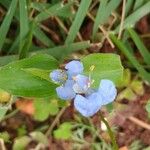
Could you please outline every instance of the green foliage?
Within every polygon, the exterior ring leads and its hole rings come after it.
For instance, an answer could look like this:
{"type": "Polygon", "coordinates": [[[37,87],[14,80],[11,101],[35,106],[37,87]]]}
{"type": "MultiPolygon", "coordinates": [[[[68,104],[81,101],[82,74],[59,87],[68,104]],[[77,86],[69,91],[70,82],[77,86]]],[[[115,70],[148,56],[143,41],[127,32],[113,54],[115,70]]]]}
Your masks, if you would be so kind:
{"type": "Polygon", "coordinates": [[[144,90],[143,81],[140,80],[135,78],[136,79],[131,79],[131,71],[129,69],[125,69],[123,75],[123,79],[121,83],[119,83],[119,87],[123,89],[118,95],[117,98],[118,100],[125,99],[123,98],[130,100],[134,100],[138,97],[136,96],[140,96],[144,94],[144,90]]]}
{"type": "MultiPolygon", "coordinates": [[[[126,17],[124,22],[123,29],[131,27],[134,27],[135,25],[141,18],[150,13],[150,8],[149,10],[150,6],[150,1],[149,1],[143,5],[136,10],[127,17],[126,17]]],[[[115,32],[118,32],[120,27],[120,25],[116,27],[115,32]]]]}
{"type": "Polygon", "coordinates": [[[119,49],[129,60],[132,64],[139,72],[141,76],[143,79],[148,81],[149,83],[150,81],[150,73],[147,72],[144,68],[138,61],[135,57],[134,54],[129,51],[128,48],[125,43],[124,44],[121,40],[117,39],[117,38],[114,34],[110,34],[110,37],[114,43],[119,49]]]}
{"type": "Polygon", "coordinates": [[[72,124],[68,122],[64,122],[66,123],[61,124],[58,129],[54,130],[54,132],[53,133],[55,138],[58,139],[62,139],[66,140],[71,138],[72,132],[71,133],[72,124]]]}
{"type": "Polygon", "coordinates": [[[99,7],[97,13],[94,24],[93,31],[93,35],[94,37],[98,29],[98,27],[106,22],[113,11],[117,8],[121,1],[122,0],[112,0],[108,2],[108,0],[103,0],[99,1],[101,2],[99,7]]]}
{"type": "Polygon", "coordinates": [[[40,76],[36,76],[25,71],[24,69],[27,68],[40,68],[44,70],[45,69],[54,69],[58,67],[58,64],[56,60],[48,55],[44,54],[40,54],[35,56],[11,63],[5,66],[0,69],[0,87],[5,90],[9,92],[14,95],[30,97],[46,97],[51,96],[55,94],[55,91],[52,89],[55,89],[56,85],[55,85],[51,82],[46,80],[40,76]]]}
{"type": "Polygon", "coordinates": [[[5,143],[6,142],[10,142],[10,136],[8,132],[6,131],[2,132],[0,132],[0,139],[3,139],[5,143]]]}
{"type": "Polygon", "coordinates": [[[13,16],[15,12],[16,7],[18,2],[18,0],[12,0],[11,4],[7,13],[4,20],[3,21],[3,22],[0,27],[0,36],[1,34],[0,39],[0,52],[2,48],[5,41],[6,35],[9,29],[13,16]]]}
{"type": "Polygon", "coordinates": [[[57,114],[59,110],[58,105],[56,101],[57,100],[42,99],[35,99],[34,102],[34,106],[35,110],[34,117],[35,120],[42,121],[46,120],[49,116],[50,115],[55,115],[57,114]]]}
{"type": "Polygon", "coordinates": [[[148,114],[148,115],[150,119],[150,98],[147,102],[146,106],[145,107],[146,110],[148,114]]]}
{"type": "Polygon", "coordinates": [[[25,136],[23,136],[23,137],[15,139],[15,141],[13,145],[13,148],[11,149],[16,150],[24,150],[25,148],[31,140],[29,137],[25,136]]]}
{"type": "Polygon", "coordinates": [[[123,68],[121,64],[120,57],[118,55],[112,54],[91,54],[87,56],[81,59],[81,60],[83,63],[85,70],[85,74],[87,75],[91,75],[91,77],[94,81],[94,86],[97,87],[98,87],[101,79],[109,79],[113,81],[113,82],[117,84],[121,79],[122,81],[123,69],[123,68]],[[90,69],[93,65],[94,68],[93,71],[90,71],[90,69]]]}
{"type": "Polygon", "coordinates": [[[77,35],[81,25],[82,24],[87,12],[90,5],[92,1],[93,0],[82,0],[80,4],[77,12],[76,15],[75,19],[72,24],[69,31],[68,35],[66,39],[65,44],[68,44],[73,42],[76,36],[77,35]]]}
{"type": "Polygon", "coordinates": [[[7,112],[9,108],[6,106],[0,106],[0,121],[1,121],[7,112]]]}

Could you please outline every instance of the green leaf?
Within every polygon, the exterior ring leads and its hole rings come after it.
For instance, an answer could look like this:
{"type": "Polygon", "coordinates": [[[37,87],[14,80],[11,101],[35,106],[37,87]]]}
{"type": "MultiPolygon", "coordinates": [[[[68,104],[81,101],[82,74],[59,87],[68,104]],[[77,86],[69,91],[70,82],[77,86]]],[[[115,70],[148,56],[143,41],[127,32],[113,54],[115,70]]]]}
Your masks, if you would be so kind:
{"type": "Polygon", "coordinates": [[[147,103],[145,107],[147,112],[150,113],[150,98],[147,102],[147,103]]]}
{"type": "Polygon", "coordinates": [[[120,88],[126,87],[130,84],[131,80],[131,71],[128,69],[124,69],[123,74],[123,79],[119,82],[118,87],[122,87],[120,88]]]}
{"type": "Polygon", "coordinates": [[[0,132],[0,139],[3,139],[5,143],[6,142],[10,142],[9,138],[10,140],[10,136],[8,132],[6,131],[3,132],[0,132]]]}
{"type": "Polygon", "coordinates": [[[94,80],[94,87],[98,87],[101,79],[107,79],[111,80],[115,83],[117,84],[122,78],[123,76],[123,67],[122,67],[119,55],[113,54],[91,54],[81,59],[82,63],[83,62],[85,74],[88,75],[90,74],[92,79],[94,80]],[[93,66],[95,67],[93,71],[91,73],[90,71],[90,67],[93,66]]]}
{"type": "Polygon", "coordinates": [[[127,99],[128,100],[134,100],[138,97],[136,95],[130,87],[128,88],[127,88],[120,92],[118,96],[117,95],[117,100],[127,99]]]}
{"type": "Polygon", "coordinates": [[[34,114],[34,119],[39,121],[43,121],[47,119],[49,115],[50,110],[49,112],[50,106],[50,101],[47,99],[35,99],[34,102],[35,113],[34,114]]]}
{"type": "Polygon", "coordinates": [[[49,142],[46,136],[41,132],[36,131],[31,133],[30,132],[30,136],[31,136],[33,140],[38,141],[36,142],[44,144],[44,146],[48,146],[49,144],[49,142]]]}
{"type": "Polygon", "coordinates": [[[143,82],[138,80],[133,80],[131,84],[131,87],[134,92],[138,95],[143,95],[144,93],[144,89],[143,82]]]}
{"type": "Polygon", "coordinates": [[[8,65],[1,68],[0,69],[0,88],[1,88],[10,93],[14,95],[20,96],[33,97],[47,97],[51,96],[55,94],[55,90],[56,86],[55,84],[51,82],[41,78],[42,77],[35,76],[32,74],[25,71],[24,72],[24,68],[29,68],[34,67],[32,68],[47,69],[54,69],[58,67],[58,64],[56,60],[48,55],[44,54],[41,54],[25,59],[8,64],[8,65]]]}
{"type": "Polygon", "coordinates": [[[58,63],[56,59],[49,55],[45,54],[39,54],[32,56],[32,57],[16,61],[11,63],[6,66],[6,67],[13,68],[11,67],[18,68],[36,68],[40,69],[49,70],[53,69],[58,68],[58,63]]]}
{"type": "Polygon", "coordinates": [[[28,68],[23,70],[34,75],[35,76],[37,76],[48,81],[51,81],[49,76],[50,72],[50,70],[45,70],[34,68],[28,68]]]}
{"type": "Polygon", "coordinates": [[[0,121],[1,121],[7,112],[9,108],[10,107],[4,106],[0,106],[0,121]]]}
{"type": "Polygon", "coordinates": [[[15,139],[13,147],[13,150],[25,150],[26,146],[30,143],[31,139],[31,138],[27,136],[23,136],[23,137],[15,139]]]}
{"type": "Polygon", "coordinates": [[[64,122],[66,123],[61,124],[59,128],[56,130],[54,130],[53,134],[54,132],[54,137],[57,139],[61,139],[66,140],[70,138],[71,138],[72,132],[71,133],[72,124],[68,122],[64,122]]]}
{"type": "Polygon", "coordinates": [[[69,44],[73,42],[82,24],[87,12],[90,5],[92,1],[93,0],[82,0],[80,4],[77,12],[76,15],[75,19],[72,24],[69,30],[69,32],[65,42],[65,44],[69,44]]]}
{"type": "Polygon", "coordinates": [[[0,52],[2,48],[5,41],[6,36],[10,26],[13,16],[15,12],[18,0],[12,0],[11,4],[10,5],[9,10],[8,10],[6,15],[0,27],[0,36],[1,34],[0,39],[0,52]]]}

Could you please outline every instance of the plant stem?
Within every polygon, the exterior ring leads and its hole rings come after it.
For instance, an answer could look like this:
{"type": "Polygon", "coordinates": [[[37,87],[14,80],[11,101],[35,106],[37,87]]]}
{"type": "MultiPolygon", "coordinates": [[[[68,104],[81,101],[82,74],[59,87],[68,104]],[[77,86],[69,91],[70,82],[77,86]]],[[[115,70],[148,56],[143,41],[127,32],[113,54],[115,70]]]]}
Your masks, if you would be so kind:
{"type": "Polygon", "coordinates": [[[51,135],[51,133],[53,129],[59,120],[62,115],[65,111],[67,107],[68,106],[64,107],[63,107],[57,115],[51,125],[48,129],[45,135],[47,136],[51,135]]]}
{"type": "Polygon", "coordinates": [[[104,118],[101,112],[100,111],[100,116],[102,121],[106,126],[108,130],[108,133],[112,141],[113,146],[113,150],[119,150],[118,146],[116,142],[116,140],[114,134],[111,129],[108,123],[104,118]]]}

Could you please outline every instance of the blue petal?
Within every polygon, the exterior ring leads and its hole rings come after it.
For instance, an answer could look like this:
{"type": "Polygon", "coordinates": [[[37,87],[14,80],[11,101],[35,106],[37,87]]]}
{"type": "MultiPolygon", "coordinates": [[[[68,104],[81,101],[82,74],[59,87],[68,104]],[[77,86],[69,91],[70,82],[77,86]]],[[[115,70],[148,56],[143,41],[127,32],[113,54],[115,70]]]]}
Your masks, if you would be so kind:
{"type": "Polygon", "coordinates": [[[72,87],[74,83],[74,81],[72,80],[67,80],[65,84],[65,85],[58,87],[56,89],[57,94],[59,98],[65,100],[69,100],[73,99],[76,95],[76,94],[73,89],[72,87]]]}
{"type": "Polygon", "coordinates": [[[102,100],[101,96],[97,93],[94,93],[89,96],[90,97],[85,97],[81,95],[77,95],[75,98],[74,103],[74,105],[77,111],[79,111],[83,116],[88,117],[92,116],[99,111],[102,105],[102,103],[101,105],[102,100]]]}
{"type": "Polygon", "coordinates": [[[77,75],[75,78],[75,82],[76,82],[73,87],[74,91],[77,93],[86,93],[89,87],[90,81],[88,77],[83,75],[77,75]]]}
{"type": "Polygon", "coordinates": [[[67,69],[68,76],[71,78],[74,76],[76,76],[78,74],[82,73],[84,68],[83,69],[83,64],[79,61],[74,60],[66,64],[65,69],[67,69]]]}
{"type": "Polygon", "coordinates": [[[57,70],[53,70],[50,74],[50,78],[53,79],[51,80],[57,83],[64,83],[66,81],[67,77],[66,71],[64,71],[60,69],[55,69],[57,70]]]}
{"type": "Polygon", "coordinates": [[[117,90],[113,82],[109,80],[103,79],[102,81],[101,79],[100,85],[98,91],[98,92],[102,97],[102,101],[103,105],[105,105],[114,101],[117,94],[117,90]]]}

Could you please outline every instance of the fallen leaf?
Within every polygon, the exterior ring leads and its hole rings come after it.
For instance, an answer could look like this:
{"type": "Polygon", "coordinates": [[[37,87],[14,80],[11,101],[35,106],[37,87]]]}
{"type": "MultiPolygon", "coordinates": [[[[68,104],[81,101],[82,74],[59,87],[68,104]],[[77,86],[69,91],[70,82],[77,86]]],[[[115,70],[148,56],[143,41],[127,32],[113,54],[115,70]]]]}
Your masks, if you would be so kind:
{"type": "Polygon", "coordinates": [[[16,105],[17,109],[18,109],[22,112],[30,115],[33,115],[35,110],[34,111],[33,100],[27,100],[29,99],[25,100],[20,100],[16,101],[16,105]]]}

